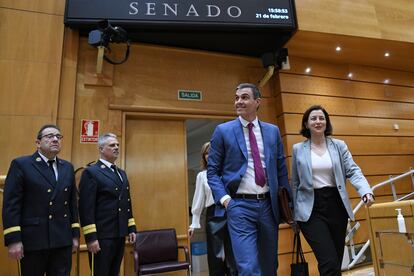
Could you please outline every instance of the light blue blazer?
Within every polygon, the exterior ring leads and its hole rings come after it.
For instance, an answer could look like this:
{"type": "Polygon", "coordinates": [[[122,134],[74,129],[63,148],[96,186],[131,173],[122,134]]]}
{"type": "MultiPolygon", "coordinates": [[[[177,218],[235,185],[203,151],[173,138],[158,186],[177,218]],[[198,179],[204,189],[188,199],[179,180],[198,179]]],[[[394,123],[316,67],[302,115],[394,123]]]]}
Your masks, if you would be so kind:
{"type": "MultiPolygon", "coordinates": [[[[303,142],[293,145],[292,172],[292,179],[291,181],[294,205],[295,220],[305,222],[309,219],[313,208],[314,200],[314,190],[312,180],[311,149],[310,139],[303,142]]],[[[330,138],[326,138],[327,146],[332,162],[335,180],[335,184],[338,190],[343,203],[350,219],[354,221],[354,215],[345,186],[347,177],[361,197],[368,193],[373,193],[367,181],[358,165],[354,162],[351,154],[345,142],[341,140],[330,138]]]]}
{"type": "MultiPolygon", "coordinates": [[[[213,134],[209,151],[207,170],[208,183],[212,191],[215,201],[217,205],[215,213],[216,216],[223,216],[225,212],[224,208],[220,203],[220,199],[224,196],[229,194],[232,198],[236,193],[240,183],[247,169],[248,159],[247,147],[243,131],[243,127],[239,119],[237,119],[218,125],[213,134]]],[[[263,139],[267,184],[269,185],[272,208],[276,222],[279,223],[279,213],[277,192],[280,185],[284,186],[291,192],[288,180],[288,176],[283,145],[278,127],[272,124],[259,121],[263,139]]]]}

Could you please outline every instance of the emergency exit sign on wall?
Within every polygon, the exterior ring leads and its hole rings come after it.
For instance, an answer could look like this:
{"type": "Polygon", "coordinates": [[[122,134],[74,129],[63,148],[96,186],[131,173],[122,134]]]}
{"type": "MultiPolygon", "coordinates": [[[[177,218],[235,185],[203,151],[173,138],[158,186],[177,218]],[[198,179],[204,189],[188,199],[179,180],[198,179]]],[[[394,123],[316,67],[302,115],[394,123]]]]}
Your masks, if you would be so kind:
{"type": "Polygon", "coordinates": [[[181,100],[199,101],[202,101],[202,93],[201,91],[185,90],[178,90],[178,99],[181,100]]]}

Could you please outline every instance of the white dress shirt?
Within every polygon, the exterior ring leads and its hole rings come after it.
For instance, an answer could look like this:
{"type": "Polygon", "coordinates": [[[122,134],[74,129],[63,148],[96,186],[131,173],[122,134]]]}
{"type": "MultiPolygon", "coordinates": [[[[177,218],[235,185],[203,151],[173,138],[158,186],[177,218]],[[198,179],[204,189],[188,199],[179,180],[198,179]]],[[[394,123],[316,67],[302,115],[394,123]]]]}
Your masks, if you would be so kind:
{"type": "MultiPolygon", "coordinates": [[[[56,178],[56,182],[58,180],[58,176],[57,161],[56,157],[52,160],[54,160],[53,165],[53,169],[55,173],[56,178]]],[[[39,151],[38,152],[38,153],[44,162],[46,162],[47,166],[49,166],[49,162],[48,164],[49,159],[45,156],[39,151]]]]}
{"type": "Polygon", "coordinates": [[[201,214],[204,208],[206,208],[214,204],[214,201],[211,190],[208,184],[207,179],[207,172],[208,171],[204,170],[197,174],[196,182],[196,186],[192,204],[192,210],[191,208],[192,216],[192,224],[188,227],[192,229],[197,229],[201,228],[200,221],[201,214]]]}
{"type": "MultiPolygon", "coordinates": [[[[99,159],[99,161],[100,161],[105,165],[111,170],[114,172],[116,171],[112,168],[111,167],[112,165],[116,165],[108,161],[103,159],[99,159]]],[[[123,179],[118,170],[117,172],[116,172],[122,181],[123,181],[123,179]]]]}
{"type": "Polygon", "coordinates": [[[333,167],[331,159],[328,150],[321,156],[317,155],[312,149],[311,152],[312,175],[312,181],[314,189],[319,189],[325,187],[335,187],[335,179],[333,171],[333,167]]]}
{"type": "MultiPolygon", "coordinates": [[[[240,184],[238,188],[237,193],[244,194],[260,194],[265,193],[269,191],[269,187],[267,183],[262,187],[256,184],[255,179],[254,164],[250,144],[248,125],[250,122],[247,121],[240,116],[239,118],[243,127],[243,131],[247,149],[248,155],[248,161],[247,168],[246,172],[241,180],[240,184]]],[[[257,117],[253,122],[253,131],[256,138],[257,143],[260,155],[260,157],[263,169],[267,170],[266,169],[264,152],[264,148],[262,135],[260,126],[257,117]]]]}

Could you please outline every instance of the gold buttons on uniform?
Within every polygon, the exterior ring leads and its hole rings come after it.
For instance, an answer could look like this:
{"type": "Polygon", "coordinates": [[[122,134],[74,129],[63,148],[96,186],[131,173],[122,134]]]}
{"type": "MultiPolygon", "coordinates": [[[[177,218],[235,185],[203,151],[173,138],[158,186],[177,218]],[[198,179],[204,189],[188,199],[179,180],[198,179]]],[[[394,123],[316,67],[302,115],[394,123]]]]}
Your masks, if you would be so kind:
{"type": "Polygon", "coordinates": [[[50,193],[52,192],[52,189],[48,189],[47,192],[50,193]]]}
{"type": "Polygon", "coordinates": [[[129,186],[127,186],[127,190],[129,190],[129,186]]]}
{"type": "Polygon", "coordinates": [[[116,186],[115,190],[118,191],[118,188],[116,186]]]}
{"type": "Polygon", "coordinates": [[[117,209],[120,211],[118,212],[121,212],[121,208],[117,209]]]}
{"type": "Polygon", "coordinates": [[[67,217],[67,214],[64,214],[64,217],[67,217]]]}
{"type": "Polygon", "coordinates": [[[49,216],[50,221],[53,217],[52,215],[49,215],[49,216]]]}
{"type": "Polygon", "coordinates": [[[128,212],[130,212],[130,209],[128,209],[128,212]]]}
{"type": "Polygon", "coordinates": [[[52,206],[53,204],[53,202],[49,202],[49,205],[52,206]]]}
{"type": "Polygon", "coordinates": [[[128,201],[129,203],[130,199],[129,197],[127,201],[128,201]]]}
{"type": "Polygon", "coordinates": [[[67,201],[66,202],[65,200],[64,205],[67,205],[67,201]]]}
{"type": "Polygon", "coordinates": [[[64,191],[67,192],[68,190],[68,188],[65,188],[64,191]]]}

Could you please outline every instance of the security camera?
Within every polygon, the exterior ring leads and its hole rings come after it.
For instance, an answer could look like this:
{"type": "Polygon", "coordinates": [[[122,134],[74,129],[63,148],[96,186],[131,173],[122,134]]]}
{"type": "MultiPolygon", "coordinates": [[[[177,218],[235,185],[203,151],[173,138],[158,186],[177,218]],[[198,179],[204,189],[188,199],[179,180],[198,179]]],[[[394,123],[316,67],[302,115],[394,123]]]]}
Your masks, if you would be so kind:
{"type": "Polygon", "coordinates": [[[92,30],[89,34],[88,39],[88,43],[93,46],[102,46],[107,47],[111,43],[124,43],[128,42],[128,35],[126,31],[122,27],[116,26],[112,26],[108,20],[104,20],[99,22],[98,23],[98,29],[92,30]]]}

